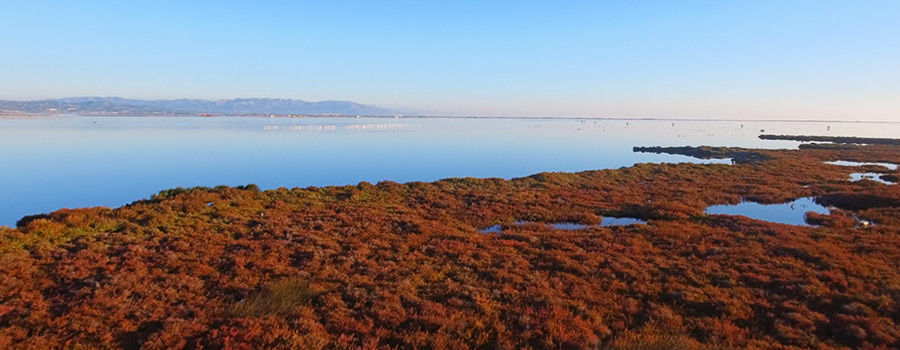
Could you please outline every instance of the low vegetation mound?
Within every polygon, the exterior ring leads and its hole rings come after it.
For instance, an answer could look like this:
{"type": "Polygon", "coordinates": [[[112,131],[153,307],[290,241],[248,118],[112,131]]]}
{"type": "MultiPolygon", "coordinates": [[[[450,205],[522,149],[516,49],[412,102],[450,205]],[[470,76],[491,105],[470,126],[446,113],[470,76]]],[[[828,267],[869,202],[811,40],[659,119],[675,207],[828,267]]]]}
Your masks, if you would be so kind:
{"type": "Polygon", "coordinates": [[[632,151],[637,152],[683,155],[703,159],[730,159],[737,164],[751,163],[764,161],[771,158],[760,151],[750,151],[738,148],[722,147],[712,147],[708,146],[692,147],[687,146],[679,147],[634,147],[632,151]]]}
{"type": "Polygon", "coordinates": [[[878,138],[858,137],[836,136],[818,136],[796,135],[781,135],[763,134],[758,137],[765,140],[783,140],[809,142],[829,142],[841,144],[870,144],[895,145],[900,145],[900,139],[892,138],[878,138]]]}

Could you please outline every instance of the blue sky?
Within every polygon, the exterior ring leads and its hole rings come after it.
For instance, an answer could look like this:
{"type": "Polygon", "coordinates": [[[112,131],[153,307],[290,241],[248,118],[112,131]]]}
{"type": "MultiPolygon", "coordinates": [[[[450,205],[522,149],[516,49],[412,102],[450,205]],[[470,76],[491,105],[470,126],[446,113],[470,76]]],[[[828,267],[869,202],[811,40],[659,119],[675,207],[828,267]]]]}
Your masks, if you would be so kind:
{"type": "Polygon", "coordinates": [[[883,120],[900,122],[900,1],[585,1],[435,2],[413,1],[354,2],[230,1],[0,1],[0,99],[34,99],[71,96],[118,96],[134,98],[202,98],[275,97],[314,100],[336,99],[453,114],[508,116],[684,117],[883,120]]]}

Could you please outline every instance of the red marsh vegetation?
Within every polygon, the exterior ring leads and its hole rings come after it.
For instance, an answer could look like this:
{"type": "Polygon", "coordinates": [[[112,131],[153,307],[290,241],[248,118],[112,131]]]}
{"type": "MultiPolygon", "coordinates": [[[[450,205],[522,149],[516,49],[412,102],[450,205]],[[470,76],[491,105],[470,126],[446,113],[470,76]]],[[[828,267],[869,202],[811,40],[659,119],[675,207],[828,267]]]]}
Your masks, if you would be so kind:
{"type": "MultiPolygon", "coordinates": [[[[738,164],[640,164],[626,168],[575,173],[543,173],[511,180],[463,178],[401,184],[392,182],[335,187],[258,190],[255,186],[177,189],[119,208],[68,209],[22,219],[16,228],[0,228],[0,348],[315,348],[900,348],[900,186],[848,179],[854,168],[823,163],[835,160],[900,163],[900,147],[889,145],[807,147],[797,150],[703,149],[705,156],[741,155],[738,164]],[[703,214],[706,206],[750,200],[775,204],[810,195],[835,208],[828,214],[810,215],[811,227],[778,224],[737,216],[703,214]],[[646,225],[600,227],[601,216],[628,216],[648,221],[646,225]],[[592,226],[572,232],[538,224],[511,225],[517,221],[534,223],[575,222],[592,226]],[[481,228],[505,224],[502,234],[481,234],[481,228]]],[[[876,168],[886,176],[897,176],[896,171],[876,168]]]]}

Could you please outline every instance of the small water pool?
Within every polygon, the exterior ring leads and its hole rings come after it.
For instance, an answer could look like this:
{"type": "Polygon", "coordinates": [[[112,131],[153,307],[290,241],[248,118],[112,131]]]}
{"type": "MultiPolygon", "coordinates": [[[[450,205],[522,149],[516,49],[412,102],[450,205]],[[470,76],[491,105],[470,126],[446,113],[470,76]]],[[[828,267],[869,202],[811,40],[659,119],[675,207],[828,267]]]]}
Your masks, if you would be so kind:
{"type": "Polygon", "coordinates": [[[813,197],[803,197],[790,202],[778,204],[765,204],[749,201],[744,201],[738,204],[732,205],[714,205],[707,208],[705,212],[708,214],[725,215],[740,215],[759,220],[792,225],[812,226],[806,223],[806,213],[810,211],[820,214],[825,214],[829,213],[829,209],[815,202],[813,197]]]}
{"type": "Polygon", "coordinates": [[[635,218],[627,217],[610,217],[604,216],[600,225],[600,226],[604,227],[617,226],[624,226],[636,224],[647,224],[647,222],[643,220],[635,218]]]}
{"type": "Polygon", "coordinates": [[[885,180],[880,177],[883,174],[868,172],[863,173],[850,173],[850,180],[854,182],[865,180],[870,180],[878,182],[885,184],[892,185],[896,183],[896,182],[885,180]]]}
{"type": "Polygon", "coordinates": [[[835,161],[824,162],[827,164],[842,166],[852,167],[871,166],[869,165],[877,166],[881,166],[893,171],[893,170],[897,170],[900,165],[894,163],[878,162],[858,162],[854,161],[839,160],[835,161]]]}
{"type": "Polygon", "coordinates": [[[482,233],[488,234],[493,233],[501,233],[502,229],[501,225],[493,225],[488,227],[481,230],[479,231],[482,233]]]}
{"type": "Polygon", "coordinates": [[[588,228],[590,225],[581,224],[577,223],[569,222],[560,222],[556,223],[550,223],[549,225],[553,227],[554,229],[567,230],[579,230],[588,228]]]}
{"type": "MultiPolygon", "coordinates": [[[[540,222],[521,221],[521,220],[513,222],[513,225],[521,225],[534,223],[548,225],[555,229],[572,231],[585,229],[595,226],[571,222],[539,223],[540,222]]],[[[600,227],[625,226],[639,224],[647,224],[647,222],[640,219],[628,217],[611,217],[603,216],[600,227]]],[[[502,233],[502,225],[492,225],[479,231],[482,233],[502,233]]]]}

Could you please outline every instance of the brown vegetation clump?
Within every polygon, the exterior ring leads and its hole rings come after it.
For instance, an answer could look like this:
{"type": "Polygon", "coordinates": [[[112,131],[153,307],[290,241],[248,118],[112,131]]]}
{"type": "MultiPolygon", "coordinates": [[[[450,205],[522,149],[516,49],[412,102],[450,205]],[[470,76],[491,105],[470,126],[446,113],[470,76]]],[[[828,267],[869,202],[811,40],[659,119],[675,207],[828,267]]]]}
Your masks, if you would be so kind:
{"type": "Polygon", "coordinates": [[[741,164],[640,164],[627,168],[573,173],[544,173],[512,180],[467,178],[402,184],[391,182],[350,186],[260,191],[256,186],[177,189],[119,208],[68,209],[22,219],[17,228],[0,228],[0,348],[531,348],[705,349],[710,348],[900,348],[900,186],[847,180],[852,168],[824,164],[833,160],[900,162],[900,146],[870,145],[777,151],[716,149],[724,154],[756,154],[741,164]],[[790,226],[734,216],[703,214],[706,206],[750,200],[774,203],[812,195],[837,208],[827,215],[809,215],[814,226],[790,226]],[[638,217],[649,224],[617,227],[597,227],[603,215],[638,217]],[[576,222],[591,226],[571,232],[540,223],[576,222]],[[494,224],[504,227],[501,234],[484,234],[479,231],[494,224]],[[863,228],[857,218],[874,223],[863,228]]]}

